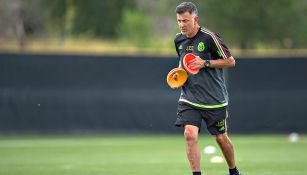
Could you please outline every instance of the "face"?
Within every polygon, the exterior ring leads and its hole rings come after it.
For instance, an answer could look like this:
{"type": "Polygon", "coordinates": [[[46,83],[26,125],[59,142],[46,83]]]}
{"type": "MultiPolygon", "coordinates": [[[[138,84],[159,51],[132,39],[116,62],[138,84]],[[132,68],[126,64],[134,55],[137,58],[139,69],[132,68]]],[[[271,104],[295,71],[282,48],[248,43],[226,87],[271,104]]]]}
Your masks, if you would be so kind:
{"type": "Polygon", "coordinates": [[[190,12],[184,12],[186,13],[178,14],[177,12],[177,20],[179,28],[182,34],[187,35],[185,36],[190,36],[194,34],[195,33],[195,29],[197,30],[199,29],[196,29],[198,24],[198,17],[189,13],[190,12]]]}

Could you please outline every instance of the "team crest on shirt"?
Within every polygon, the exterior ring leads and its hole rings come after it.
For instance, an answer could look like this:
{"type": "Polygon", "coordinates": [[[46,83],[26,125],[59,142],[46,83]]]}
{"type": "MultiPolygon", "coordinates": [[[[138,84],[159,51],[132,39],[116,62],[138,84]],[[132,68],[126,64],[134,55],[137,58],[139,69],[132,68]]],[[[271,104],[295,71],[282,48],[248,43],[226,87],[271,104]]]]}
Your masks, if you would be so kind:
{"type": "Polygon", "coordinates": [[[205,49],[205,44],[202,42],[201,41],[198,45],[198,47],[197,47],[199,52],[203,52],[205,49]]]}

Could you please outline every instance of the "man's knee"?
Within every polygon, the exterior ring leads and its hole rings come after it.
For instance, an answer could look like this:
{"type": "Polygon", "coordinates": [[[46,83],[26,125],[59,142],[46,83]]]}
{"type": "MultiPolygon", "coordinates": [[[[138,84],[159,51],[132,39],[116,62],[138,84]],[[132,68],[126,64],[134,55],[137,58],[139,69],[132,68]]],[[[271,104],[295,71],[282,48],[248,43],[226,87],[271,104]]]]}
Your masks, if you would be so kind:
{"type": "Polygon", "coordinates": [[[227,133],[222,133],[224,134],[220,134],[216,135],[216,142],[221,145],[222,144],[229,143],[230,141],[227,135],[227,133]]]}
{"type": "Polygon", "coordinates": [[[184,136],[187,141],[197,141],[198,137],[198,128],[194,126],[186,126],[184,132],[184,136]]]}

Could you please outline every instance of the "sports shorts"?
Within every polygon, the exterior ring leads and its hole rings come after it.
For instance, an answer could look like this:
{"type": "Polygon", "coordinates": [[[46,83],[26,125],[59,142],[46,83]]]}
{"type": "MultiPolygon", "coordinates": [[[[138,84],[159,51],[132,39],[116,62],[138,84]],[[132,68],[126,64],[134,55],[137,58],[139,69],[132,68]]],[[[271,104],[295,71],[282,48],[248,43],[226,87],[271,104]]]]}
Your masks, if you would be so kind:
{"type": "Polygon", "coordinates": [[[206,124],[207,128],[211,135],[216,135],[224,133],[227,131],[227,125],[226,120],[228,116],[227,107],[225,107],[214,109],[200,109],[196,108],[184,103],[179,103],[178,106],[177,118],[175,122],[175,126],[182,127],[186,125],[192,125],[198,127],[200,131],[202,122],[203,120],[206,124]]]}

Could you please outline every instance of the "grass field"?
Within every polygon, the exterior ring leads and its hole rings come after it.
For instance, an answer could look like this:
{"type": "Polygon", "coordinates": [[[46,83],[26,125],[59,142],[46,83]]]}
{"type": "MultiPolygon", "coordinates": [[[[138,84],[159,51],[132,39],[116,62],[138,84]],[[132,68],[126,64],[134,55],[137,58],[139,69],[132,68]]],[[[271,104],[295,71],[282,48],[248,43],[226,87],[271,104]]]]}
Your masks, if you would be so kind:
{"type": "MultiPolygon", "coordinates": [[[[72,135],[68,136],[0,136],[0,175],[190,175],[189,165],[186,159],[184,141],[183,137],[178,135],[107,135],[79,136],[72,135]]],[[[244,175],[307,175],[307,143],[306,136],[301,136],[299,141],[295,143],[289,142],[286,135],[233,135],[231,138],[235,145],[237,163],[244,175]]],[[[202,169],[205,175],[227,175],[227,170],[226,163],[213,164],[209,160],[215,155],[221,155],[220,150],[217,153],[209,155],[202,152],[202,169]]],[[[208,145],[217,146],[214,141],[213,137],[202,134],[200,144],[202,148],[208,145]]]]}

